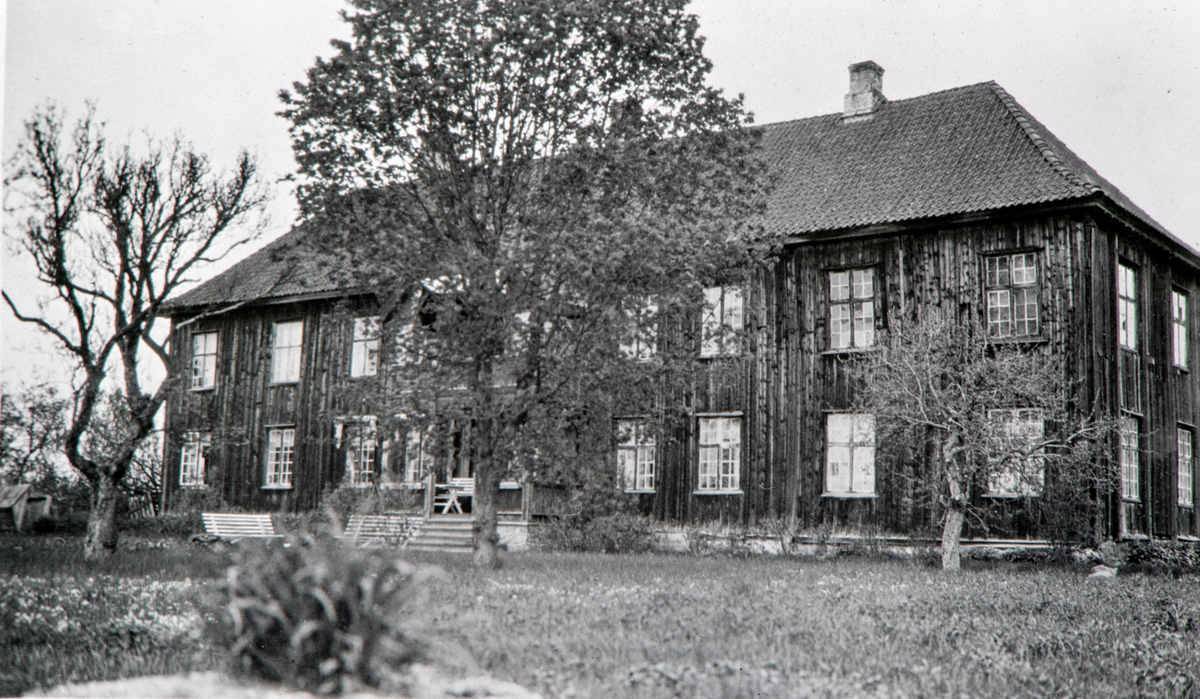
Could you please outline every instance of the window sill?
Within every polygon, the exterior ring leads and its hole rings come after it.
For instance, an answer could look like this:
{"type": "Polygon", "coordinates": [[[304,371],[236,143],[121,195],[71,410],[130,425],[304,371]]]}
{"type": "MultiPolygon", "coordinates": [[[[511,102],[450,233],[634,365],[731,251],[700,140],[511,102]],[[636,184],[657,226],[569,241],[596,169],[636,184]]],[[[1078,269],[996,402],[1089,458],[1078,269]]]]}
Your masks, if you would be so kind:
{"type": "Polygon", "coordinates": [[[744,495],[743,491],[739,489],[705,489],[701,490],[697,490],[693,491],[693,495],[744,495]]]}
{"type": "Polygon", "coordinates": [[[653,489],[632,489],[623,491],[627,494],[654,494],[656,491],[653,489]]]}
{"type": "Polygon", "coordinates": [[[1040,493],[985,493],[980,497],[992,499],[1013,500],[1042,497],[1040,493]]]}
{"type": "Polygon", "coordinates": [[[994,338],[990,337],[986,340],[988,345],[1037,345],[1049,343],[1049,338],[1041,335],[1036,336],[1028,336],[1012,337],[994,338]]]}
{"type": "Polygon", "coordinates": [[[199,393],[214,392],[216,387],[215,384],[211,386],[193,387],[189,388],[189,392],[194,393],[199,393]]]}
{"type": "Polygon", "coordinates": [[[1190,504],[1181,503],[1177,503],[1177,507],[1182,509],[1193,510],[1194,508],[1194,503],[1190,504]]]}
{"type": "Polygon", "coordinates": [[[299,378],[294,380],[278,381],[271,381],[269,385],[273,387],[280,386],[291,386],[298,385],[300,382],[299,378]]]}
{"type": "Polygon", "coordinates": [[[261,486],[261,489],[266,490],[292,490],[293,486],[289,484],[287,485],[265,485],[261,486]]]}
{"type": "Polygon", "coordinates": [[[364,374],[360,375],[351,375],[349,378],[352,380],[356,380],[371,379],[376,378],[377,374],[364,374]]]}
{"type": "Polygon", "coordinates": [[[206,488],[208,486],[204,483],[180,483],[179,486],[181,488],[193,490],[201,490],[206,488]]]}
{"type": "Polygon", "coordinates": [[[823,492],[821,496],[825,498],[844,499],[874,499],[878,497],[876,493],[856,493],[848,492],[844,493],[840,492],[823,492]]]}
{"type": "Polygon", "coordinates": [[[872,346],[870,347],[858,347],[831,349],[821,352],[822,356],[850,355],[859,354],[867,354],[881,351],[881,346],[872,346]]]}
{"type": "Polygon", "coordinates": [[[737,359],[743,357],[742,353],[733,353],[731,354],[699,355],[698,359],[703,360],[737,359]]]}
{"type": "Polygon", "coordinates": [[[1138,504],[1142,504],[1141,498],[1134,499],[1122,497],[1121,500],[1122,503],[1138,504]]]}

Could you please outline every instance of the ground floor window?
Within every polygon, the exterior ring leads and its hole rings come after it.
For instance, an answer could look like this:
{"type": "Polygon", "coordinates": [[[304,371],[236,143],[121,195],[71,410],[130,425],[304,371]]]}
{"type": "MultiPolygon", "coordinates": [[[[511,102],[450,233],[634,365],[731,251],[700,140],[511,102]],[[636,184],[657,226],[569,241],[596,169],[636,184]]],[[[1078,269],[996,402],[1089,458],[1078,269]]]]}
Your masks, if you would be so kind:
{"type": "Polygon", "coordinates": [[[264,483],[264,487],[271,488],[292,488],[292,481],[294,454],[295,428],[273,428],[268,431],[266,469],[264,483]]]}
{"type": "Polygon", "coordinates": [[[413,428],[406,433],[403,481],[409,483],[414,483],[423,480],[427,474],[433,472],[435,456],[434,439],[431,430],[413,428]]]}
{"type": "Polygon", "coordinates": [[[181,451],[179,484],[183,487],[199,487],[205,485],[205,475],[207,451],[209,444],[209,439],[208,435],[196,432],[191,432],[186,435],[181,451]]]}
{"type": "Polygon", "coordinates": [[[735,492],[739,490],[741,431],[741,417],[700,417],[699,422],[699,474],[698,491],[707,493],[716,492],[735,492]]]}
{"type": "Polygon", "coordinates": [[[1178,505],[1186,507],[1192,507],[1194,503],[1193,475],[1193,432],[1190,428],[1177,427],[1177,485],[1178,505]]]}
{"type": "Polygon", "coordinates": [[[1120,440],[1119,457],[1121,472],[1122,498],[1126,500],[1135,501],[1140,500],[1139,474],[1140,466],[1139,437],[1139,426],[1137,418],[1129,416],[1124,416],[1120,419],[1119,432],[1120,440]]]}
{"type": "Polygon", "coordinates": [[[365,487],[373,485],[376,479],[376,465],[377,443],[374,429],[367,425],[363,425],[351,430],[347,440],[345,452],[346,460],[346,476],[351,486],[358,487],[365,487]]]}
{"type": "Polygon", "coordinates": [[[622,419],[617,421],[617,447],[618,469],[625,492],[637,492],[650,493],[655,492],[656,440],[646,419],[622,419]]]}
{"type": "Polygon", "coordinates": [[[875,416],[871,414],[835,413],[827,415],[826,465],[825,496],[870,497],[875,495],[875,416]]]}
{"type": "Polygon", "coordinates": [[[1037,409],[996,409],[988,411],[991,441],[990,448],[993,461],[988,479],[988,495],[996,497],[1034,497],[1041,495],[1044,484],[1044,459],[1034,453],[1044,438],[1044,417],[1042,411],[1037,409]]]}

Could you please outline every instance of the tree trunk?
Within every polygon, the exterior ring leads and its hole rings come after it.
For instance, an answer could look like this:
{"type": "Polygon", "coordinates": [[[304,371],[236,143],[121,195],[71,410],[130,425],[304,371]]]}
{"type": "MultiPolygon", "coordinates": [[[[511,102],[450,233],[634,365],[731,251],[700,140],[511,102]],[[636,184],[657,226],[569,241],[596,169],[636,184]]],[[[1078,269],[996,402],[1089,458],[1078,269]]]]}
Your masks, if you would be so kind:
{"type": "Polygon", "coordinates": [[[499,540],[497,527],[498,523],[497,505],[501,472],[495,461],[493,447],[495,436],[494,426],[489,418],[479,421],[478,459],[475,468],[475,486],[472,506],[474,551],[473,560],[475,567],[482,569],[493,569],[499,566],[498,548],[499,540]]]}
{"type": "Polygon", "coordinates": [[[944,571],[956,572],[960,570],[960,542],[963,524],[965,519],[963,510],[956,503],[952,503],[946,515],[942,538],[942,566],[944,571]]]}
{"type": "Polygon", "coordinates": [[[116,524],[117,506],[123,494],[117,485],[108,474],[101,471],[96,481],[92,483],[92,500],[87,525],[87,532],[84,544],[85,560],[99,560],[115,554],[117,549],[118,535],[116,524]]]}

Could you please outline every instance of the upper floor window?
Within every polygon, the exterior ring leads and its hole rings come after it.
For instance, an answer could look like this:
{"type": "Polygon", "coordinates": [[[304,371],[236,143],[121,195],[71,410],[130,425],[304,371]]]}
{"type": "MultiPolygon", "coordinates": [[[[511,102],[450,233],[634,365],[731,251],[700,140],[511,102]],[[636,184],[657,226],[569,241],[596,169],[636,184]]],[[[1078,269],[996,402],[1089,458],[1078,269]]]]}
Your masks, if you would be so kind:
{"type": "Polygon", "coordinates": [[[1177,427],[1177,502],[1179,506],[1192,507],[1194,503],[1193,442],[1193,432],[1190,428],[1177,427]]]}
{"type": "MultiPolygon", "coordinates": [[[[627,310],[625,314],[626,320],[630,327],[630,331],[625,340],[620,343],[619,349],[624,356],[636,360],[646,360],[652,358],[656,352],[656,328],[657,304],[652,301],[647,300],[635,310],[627,310]]],[[[738,311],[740,319],[740,302],[738,311]]]]}
{"type": "Polygon", "coordinates": [[[196,487],[205,485],[206,457],[210,439],[206,433],[191,432],[186,435],[181,449],[179,485],[183,487],[196,487]]]}
{"type": "Polygon", "coordinates": [[[1138,419],[1131,416],[1122,416],[1119,423],[1119,457],[1121,473],[1122,499],[1133,501],[1140,501],[1140,490],[1139,475],[1140,469],[1139,426],[1138,419]]]}
{"type": "Polygon", "coordinates": [[[1187,294],[1178,290],[1172,290],[1173,334],[1173,349],[1174,365],[1186,369],[1188,365],[1188,327],[1187,294]]]}
{"type": "Polygon", "coordinates": [[[264,477],[264,488],[291,488],[294,460],[295,428],[280,428],[268,430],[266,469],[264,477]]]}
{"type": "Polygon", "coordinates": [[[1138,325],[1136,269],[1121,263],[1118,266],[1118,317],[1119,321],[1118,334],[1119,343],[1121,347],[1132,350],[1138,350],[1138,325]]]}
{"type": "Polygon", "coordinates": [[[699,473],[698,492],[739,492],[740,467],[741,417],[701,417],[699,421],[699,473]]]}
{"type": "Polygon", "coordinates": [[[875,416],[871,414],[834,413],[827,415],[826,464],[825,495],[859,497],[869,497],[875,495],[875,416]]]}
{"type": "Polygon", "coordinates": [[[617,421],[617,445],[618,471],[621,475],[625,492],[655,492],[656,439],[647,420],[641,419],[624,419],[617,421]]]}
{"type": "Polygon", "coordinates": [[[191,389],[206,389],[215,387],[218,340],[218,334],[214,332],[192,334],[192,341],[193,350],[192,357],[192,370],[191,389]]]}
{"type": "Polygon", "coordinates": [[[1029,252],[985,257],[985,287],[987,311],[988,335],[993,338],[1022,337],[1039,335],[1039,289],[1036,253],[1029,252]]]}
{"type": "Polygon", "coordinates": [[[301,355],[303,335],[303,321],[274,323],[274,335],[272,361],[272,383],[287,383],[299,381],[301,369],[301,355]]]}
{"type": "Polygon", "coordinates": [[[875,344],[875,313],[877,286],[873,267],[861,269],[832,271],[829,276],[830,349],[862,348],[871,347],[875,344]]]}
{"type": "Polygon", "coordinates": [[[712,287],[704,289],[705,305],[702,323],[702,332],[701,357],[730,356],[739,354],[739,334],[743,326],[743,298],[741,289],[736,287],[712,287]]]}
{"type": "Polygon", "coordinates": [[[355,318],[354,322],[351,357],[351,377],[374,376],[377,372],[379,349],[379,334],[378,317],[355,318]]]}
{"type": "Polygon", "coordinates": [[[1034,453],[1044,438],[1044,417],[1041,409],[990,409],[987,414],[992,437],[991,452],[994,464],[988,478],[988,494],[997,497],[1037,496],[1041,494],[1044,484],[1044,459],[1034,453]]]}

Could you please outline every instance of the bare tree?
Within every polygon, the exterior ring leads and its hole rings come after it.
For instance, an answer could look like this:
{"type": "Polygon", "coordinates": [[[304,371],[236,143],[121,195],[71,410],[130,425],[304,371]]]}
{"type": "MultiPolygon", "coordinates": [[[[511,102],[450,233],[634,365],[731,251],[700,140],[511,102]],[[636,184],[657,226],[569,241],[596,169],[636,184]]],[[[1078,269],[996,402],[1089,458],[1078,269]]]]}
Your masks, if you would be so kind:
{"type": "Polygon", "coordinates": [[[2,295],[15,317],[48,333],[74,362],[80,380],[62,447],[68,461],[92,486],[92,500],[84,553],[91,560],[116,552],[115,514],[122,487],[142,441],[152,432],[156,415],[176,381],[170,377],[153,390],[143,385],[141,363],[147,352],[167,366],[167,350],[155,333],[158,310],[200,264],[217,260],[258,234],[266,195],[254,160],[243,151],[232,174],[213,174],[208,159],[177,139],[164,143],[150,140],[140,154],[129,146],[109,149],[91,107],[69,132],[54,107],[39,109],[25,125],[24,136],[9,164],[6,180],[11,198],[5,209],[14,220],[12,238],[36,267],[38,279],[51,292],[33,309],[20,307],[6,291],[2,295]],[[115,442],[84,439],[98,414],[106,380],[112,376],[131,429],[115,442]]]}
{"type": "Polygon", "coordinates": [[[1106,456],[1116,423],[1092,412],[1093,400],[1073,394],[1061,360],[1051,345],[991,344],[979,324],[950,322],[934,313],[917,322],[896,324],[880,351],[864,358],[856,369],[857,394],[854,411],[875,421],[876,443],[881,460],[900,454],[917,455],[926,462],[914,472],[918,492],[924,492],[943,513],[942,554],[943,570],[960,569],[960,540],[964,524],[970,518],[985,526],[990,500],[979,495],[1037,501],[1052,497],[1046,508],[1076,507],[1095,497],[1107,484],[1106,456]]]}

